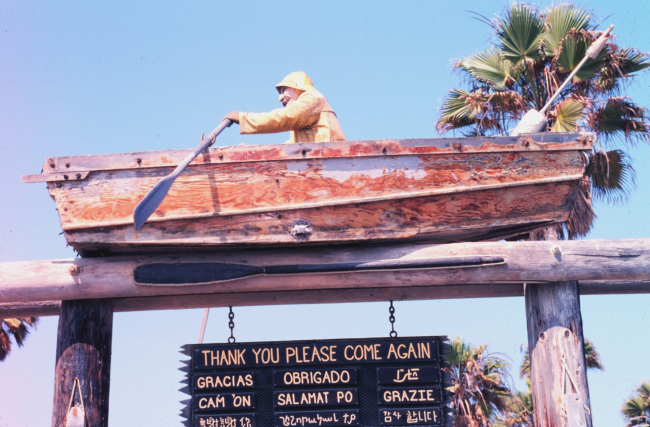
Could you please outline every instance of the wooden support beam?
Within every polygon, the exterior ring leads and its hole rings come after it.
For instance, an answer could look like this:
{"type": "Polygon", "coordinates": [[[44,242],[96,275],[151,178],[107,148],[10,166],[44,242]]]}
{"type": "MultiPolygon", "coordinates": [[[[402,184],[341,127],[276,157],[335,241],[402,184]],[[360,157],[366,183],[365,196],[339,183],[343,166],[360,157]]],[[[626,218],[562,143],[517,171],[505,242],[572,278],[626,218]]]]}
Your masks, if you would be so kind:
{"type": "Polygon", "coordinates": [[[113,309],[111,300],[78,300],[74,301],[62,301],[61,306],[57,339],[54,400],[53,405],[52,427],[64,427],[68,425],[84,425],[102,427],[108,427],[108,410],[112,337],[113,309]],[[80,422],[75,424],[65,420],[76,415],[80,422]],[[77,406],[73,416],[70,410],[77,406]]]}
{"type": "Polygon", "coordinates": [[[569,280],[621,280],[630,281],[650,279],[650,239],[624,239],[617,240],[469,243],[438,245],[398,245],[386,247],[340,247],[299,249],[183,254],[14,262],[0,263],[0,300],[7,303],[83,299],[154,297],[168,295],[247,293],[253,298],[255,293],[342,289],[393,288],[476,284],[544,283],[569,280]],[[191,277],[194,283],[180,283],[178,277],[191,277]],[[229,280],[231,274],[247,277],[229,280]],[[429,262],[434,267],[421,267],[429,262]],[[490,263],[500,259],[504,262],[490,263]],[[472,265],[471,260],[480,261],[472,265]],[[285,270],[295,274],[284,274],[285,270]]]}
{"type": "Polygon", "coordinates": [[[584,342],[578,285],[577,281],[567,281],[545,284],[526,284],[525,295],[529,350],[531,365],[531,382],[535,422],[536,427],[558,427],[563,426],[592,427],[591,411],[584,352],[584,342]]]}
{"type": "MultiPolygon", "coordinates": [[[[368,302],[394,300],[398,301],[471,298],[523,297],[523,284],[508,284],[506,285],[469,285],[396,287],[356,289],[342,289],[247,293],[223,293],[125,298],[118,298],[113,300],[115,312],[140,311],[213,307],[298,304],[368,302]]],[[[645,281],[587,281],[579,283],[580,295],[642,294],[650,292],[650,280],[645,281]]],[[[0,318],[39,316],[53,316],[59,314],[60,301],[43,301],[30,303],[0,303],[0,318]]]]}

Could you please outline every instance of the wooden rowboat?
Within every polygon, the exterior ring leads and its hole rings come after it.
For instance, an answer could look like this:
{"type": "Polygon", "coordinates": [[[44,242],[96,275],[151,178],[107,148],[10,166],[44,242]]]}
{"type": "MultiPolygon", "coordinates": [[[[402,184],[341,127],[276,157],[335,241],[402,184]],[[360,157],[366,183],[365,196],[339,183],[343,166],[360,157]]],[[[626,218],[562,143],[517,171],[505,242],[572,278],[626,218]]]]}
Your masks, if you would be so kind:
{"type": "Polygon", "coordinates": [[[23,182],[46,182],[51,196],[56,202],[66,240],[82,256],[192,249],[211,249],[257,246],[351,243],[426,240],[440,243],[499,239],[565,221],[574,206],[586,165],[585,152],[592,148],[596,136],[589,133],[545,133],[515,137],[388,140],[223,147],[212,148],[195,159],[174,184],[163,203],[138,232],[133,225],[133,208],[159,180],[170,173],[190,150],[177,150],[52,158],[46,159],[42,174],[23,176],[23,182]]]}

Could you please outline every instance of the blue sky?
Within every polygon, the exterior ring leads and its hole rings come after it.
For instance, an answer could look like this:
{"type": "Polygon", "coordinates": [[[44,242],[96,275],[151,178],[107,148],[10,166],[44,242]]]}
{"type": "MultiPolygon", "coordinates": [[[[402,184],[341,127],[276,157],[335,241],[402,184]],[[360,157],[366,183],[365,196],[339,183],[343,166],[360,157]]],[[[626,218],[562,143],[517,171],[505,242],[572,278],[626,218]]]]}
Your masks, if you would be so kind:
{"type": "MultiPolygon", "coordinates": [[[[490,17],[502,10],[507,1],[317,2],[125,2],[58,2],[1,0],[0,9],[0,261],[66,258],[75,256],[63,239],[55,206],[43,184],[20,184],[19,175],[39,172],[46,157],[195,147],[202,132],[210,132],[228,110],[266,111],[280,106],[274,86],[288,72],[305,70],[329,100],[349,140],[438,137],[433,126],[445,91],[458,85],[459,77],[450,71],[453,60],[488,47],[491,28],[471,17],[470,10],[490,17]]],[[[116,313],[114,324],[110,425],[178,426],[181,395],[178,391],[180,345],[196,341],[202,310],[116,313]]],[[[618,409],[641,380],[650,380],[649,295],[582,297],[584,332],[601,354],[606,370],[588,374],[595,425],[624,425],[618,409]]],[[[515,375],[527,337],[523,298],[504,299],[405,302],[396,303],[397,331],[402,335],[459,334],[472,343],[490,343],[490,349],[511,358],[515,375]]],[[[235,308],[237,341],[253,341],[388,336],[388,303],[235,308]]],[[[0,366],[0,426],[47,426],[51,416],[57,317],[43,318],[36,332],[0,366]]],[[[631,151],[639,184],[627,203],[616,206],[596,203],[598,218],[590,238],[649,237],[650,148],[641,146],[631,151]]],[[[622,1],[586,0],[579,3],[614,25],[619,44],[650,52],[649,1],[622,1]]],[[[286,135],[238,135],[235,125],[220,136],[217,145],[278,143],[287,139],[286,135]]],[[[227,309],[212,309],[205,342],[224,342],[228,336],[227,309]]],[[[650,108],[649,74],[640,76],[627,92],[643,105],[650,108]]]]}

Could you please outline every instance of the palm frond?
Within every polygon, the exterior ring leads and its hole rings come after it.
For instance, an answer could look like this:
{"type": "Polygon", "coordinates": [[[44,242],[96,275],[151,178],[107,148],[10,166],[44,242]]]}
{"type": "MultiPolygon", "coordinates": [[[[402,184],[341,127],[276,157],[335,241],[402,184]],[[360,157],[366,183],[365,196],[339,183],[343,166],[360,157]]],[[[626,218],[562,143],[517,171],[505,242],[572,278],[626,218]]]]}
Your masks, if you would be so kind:
{"type": "Polygon", "coordinates": [[[531,369],[530,360],[530,356],[528,348],[526,348],[526,349],[522,363],[520,367],[520,377],[522,378],[526,377],[530,377],[531,369]]]}
{"type": "Polygon", "coordinates": [[[489,95],[487,101],[491,109],[497,114],[503,116],[504,119],[520,119],[530,106],[526,99],[520,94],[512,90],[503,90],[501,91],[495,91],[489,95]]]}
{"type": "Polygon", "coordinates": [[[452,394],[451,405],[455,413],[456,426],[491,426],[497,415],[506,409],[511,396],[510,389],[507,382],[509,365],[506,361],[496,355],[487,353],[487,345],[472,346],[462,341],[460,337],[452,339],[450,351],[444,357],[450,366],[443,369],[450,374],[453,385],[447,389],[452,394]]]}
{"type": "Polygon", "coordinates": [[[0,322],[0,361],[3,361],[11,350],[11,341],[9,336],[7,332],[4,328],[1,319],[0,322]]]}
{"type": "Polygon", "coordinates": [[[641,71],[650,67],[650,61],[647,54],[643,53],[631,48],[626,48],[620,50],[617,54],[618,66],[623,76],[627,76],[634,73],[641,71]]]}
{"type": "Polygon", "coordinates": [[[616,96],[620,94],[620,88],[633,80],[634,74],[644,70],[650,67],[650,62],[648,55],[632,48],[620,48],[610,41],[607,50],[608,50],[606,59],[598,71],[597,78],[593,85],[595,90],[594,94],[602,93],[608,96],[616,96]]]}
{"type": "MultiPolygon", "coordinates": [[[[567,35],[561,43],[561,49],[556,57],[556,62],[558,69],[561,73],[568,74],[572,72],[585,57],[588,46],[592,43],[591,39],[587,37],[582,33],[575,33],[567,35]]],[[[599,71],[607,56],[609,47],[607,45],[595,59],[588,59],[575,76],[573,82],[575,83],[589,80],[599,71]]]]}
{"type": "Polygon", "coordinates": [[[569,32],[579,32],[590,28],[590,14],[568,3],[550,7],[545,13],[547,29],[544,35],[544,48],[548,56],[554,56],[562,41],[569,32]]]}
{"type": "Polygon", "coordinates": [[[519,66],[525,63],[537,61],[541,55],[540,47],[542,37],[544,33],[544,25],[543,21],[536,11],[529,6],[524,4],[514,4],[506,14],[503,20],[498,23],[498,29],[497,34],[501,44],[501,50],[505,58],[511,61],[515,66],[519,66]]]}
{"type": "MultiPolygon", "coordinates": [[[[588,176],[584,176],[579,186],[574,190],[573,203],[567,220],[564,224],[564,229],[566,229],[566,233],[568,240],[573,240],[577,238],[586,236],[591,230],[596,216],[593,210],[591,202],[590,179],[588,176]]],[[[561,225],[560,228],[560,234],[564,234],[561,225]]]]}
{"type": "Polygon", "coordinates": [[[534,412],[531,387],[529,379],[527,380],[528,390],[525,392],[516,391],[509,400],[506,410],[501,415],[493,427],[534,427],[534,412]]]}
{"type": "Polygon", "coordinates": [[[612,202],[617,203],[626,200],[631,191],[635,188],[635,172],[626,154],[620,150],[612,150],[607,152],[601,151],[594,152],[590,157],[590,161],[586,171],[586,175],[590,176],[593,190],[596,197],[612,202]]]}
{"type": "Polygon", "coordinates": [[[637,396],[629,399],[626,401],[622,409],[623,414],[627,418],[633,418],[640,417],[645,415],[646,407],[646,401],[641,396],[637,396]]]}
{"type": "Polygon", "coordinates": [[[498,89],[502,89],[512,84],[514,80],[512,73],[512,63],[508,60],[504,59],[500,51],[494,47],[485,51],[467,57],[459,62],[458,68],[465,70],[469,75],[482,82],[490,84],[498,89]]]}
{"type": "Polygon", "coordinates": [[[551,128],[551,132],[573,132],[577,130],[577,123],[584,118],[582,112],[584,107],[582,103],[575,99],[567,99],[557,106],[551,114],[551,115],[555,117],[555,121],[551,128]]]}
{"type": "Polygon", "coordinates": [[[492,109],[489,103],[489,95],[484,92],[480,89],[470,92],[460,89],[455,89],[450,91],[441,108],[441,116],[436,125],[437,131],[442,132],[450,130],[465,128],[469,126],[475,126],[468,132],[483,135],[488,130],[500,130],[501,126],[499,122],[499,118],[492,109]]]}
{"type": "Polygon", "coordinates": [[[587,369],[591,369],[604,370],[600,356],[592,342],[586,339],[584,341],[584,350],[586,365],[587,369]]]}
{"type": "Polygon", "coordinates": [[[27,327],[20,318],[8,318],[3,320],[7,326],[7,330],[14,338],[18,346],[22,346],[25,339],[28,333],[27,327]]]}
{"type": "Polygon", "coordinates": [[[646,382],[643,382],[638,389],[637,389],[639,393],[644,399],[648,400],[648,404],[650,404],[650,381],[646,382]]]}
{"type": "Polygon", "coordinates": [[[632,144],[637,140],[642,140],[650,142],[650,119],[647,115],[647,110],[634,103],[628,97],[610,97],[604,106],[599,106],[590,113],[588,117],[588,124],[590,129],[603,136],[606,141],[618,137],[622,137],[627,142],[632,144]]]}
{"type": "Polygon", "coordinates": [[[646,427],[650,424],[650,381],[643,382],[637,390],[637,395],[628,399],[621,410],[624,416],[628,420],[627,426],[646,427]]]}
{"type": "Polygon", "coordinates": [[[34,327],[38,322],[38,318],[34,317],[30,317],[28,318],[10,318],[0,319],[0,361],[4,360],[11,350],[11,339],[12,335],[18,346],[23,346],[26,338],[29,333],[28,327],[34,327]]]}
{"type": "Polygon", "coordinates": [[[441,108],[441,115],[439,120],[436,125],[437,129],[441,132],[471,125],[475,123],[475,119],[478,112],[467,101],[471,94],[465,90],[459,89],[451,89],[441,108]]]}

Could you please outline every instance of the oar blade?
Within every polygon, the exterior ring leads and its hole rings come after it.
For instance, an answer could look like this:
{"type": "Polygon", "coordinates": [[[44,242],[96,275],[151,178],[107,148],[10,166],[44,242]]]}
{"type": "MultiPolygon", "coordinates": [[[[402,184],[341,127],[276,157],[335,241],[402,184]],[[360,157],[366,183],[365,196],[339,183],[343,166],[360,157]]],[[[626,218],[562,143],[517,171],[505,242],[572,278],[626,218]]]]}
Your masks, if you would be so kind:
{"type": "Polygon", "coordinates": [[[139,265],[134,270],[134,278],[136,282],[141,285],[163,286],[186,285],[193,285],[220,282],[264,274],[265,270],[264,267],[247,265],[232,263],[208,262],[188,262],[186,263],[156,263],[139,265]]]}
{"type": "Polygon", "coordinates": [[[233,122],[227,118],[206,138],[201,137],[201,144],[191,152],[188,155],[176,168],[170,175],[160,181],[142,200],[136,207],[133,214],[134,223],[136,230],[139,230],[163,201],[175,179],[182,173],[192,160],[207,148],[213,144],[219,134],[233,122]]]}
{"type": "Polygon", "coordinates": [[[175,179],[175,176],[167,176],[157,183],[155,187],[141,200],[134,210],[133,217],[136,230],[139,230],[160,205],[166,196],[175,179]]]}

